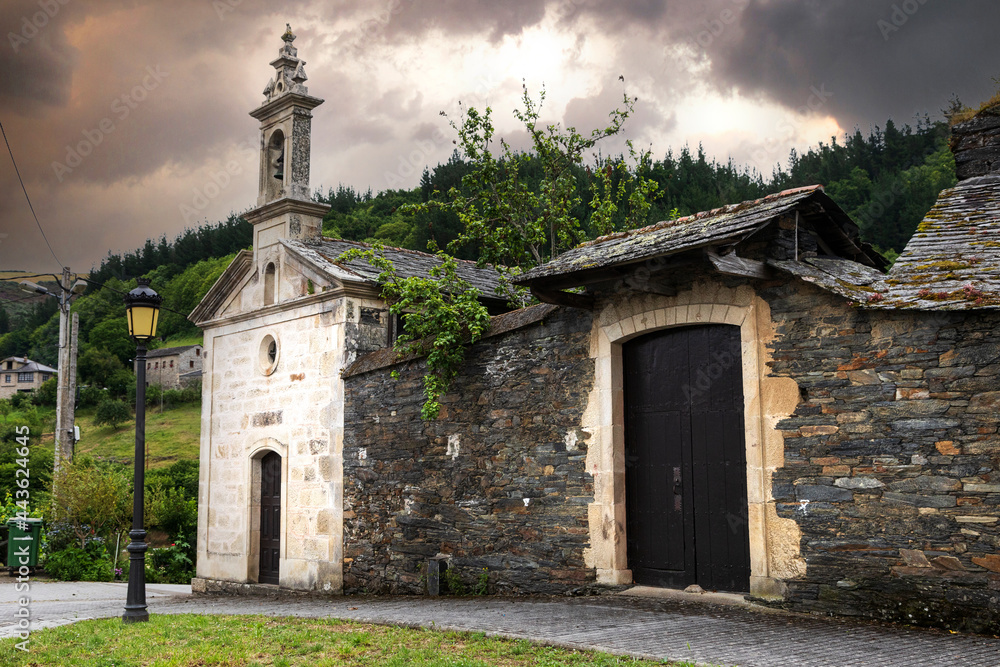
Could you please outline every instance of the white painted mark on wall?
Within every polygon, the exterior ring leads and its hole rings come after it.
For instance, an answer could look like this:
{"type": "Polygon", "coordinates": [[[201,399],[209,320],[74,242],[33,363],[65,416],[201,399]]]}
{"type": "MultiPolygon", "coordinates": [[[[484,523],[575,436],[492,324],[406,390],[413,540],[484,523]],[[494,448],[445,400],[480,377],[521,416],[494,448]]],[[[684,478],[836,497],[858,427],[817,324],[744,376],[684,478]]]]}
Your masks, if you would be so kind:
{"type": "Polygon", "coordinates": [[[358,453],[358,459],[360,460],[364,460],[368,458],[367,452],[367,448],[359,448],[358,453]]]}
{"type": "Polygon", "coordinates": [[[811,501],[807,499],[799,500],[800,505],[798,511],[802,512],[804,515],[808,515],[808,505],[811,501]]]}
{"type": "Polygon", "coordinates": [[[524,497],[523,502],[526,508],[527,507],[530,505],[531,499],[532,498],[525,498],[524,497]]]}
{"type": "Polygon", "coordinates": [[[380,422],[380,416],[378,415],[374,415],[372,418],[374,423],[377,424],[381,423],[380,422]]]}
{"type": "Polygon", "coordinates": [[[457,433],[449,436],[447,445],[446,454],[452,458],[452,460],[456,460],[459,455],[460,449],[460,437],[457,433]]]}
{"type": "Polygon", "coordinates": [[[575,430],[568,431],[564,439],[565,447],[568,452],[576,451],[577,449],[578,438],[575,430]]]}

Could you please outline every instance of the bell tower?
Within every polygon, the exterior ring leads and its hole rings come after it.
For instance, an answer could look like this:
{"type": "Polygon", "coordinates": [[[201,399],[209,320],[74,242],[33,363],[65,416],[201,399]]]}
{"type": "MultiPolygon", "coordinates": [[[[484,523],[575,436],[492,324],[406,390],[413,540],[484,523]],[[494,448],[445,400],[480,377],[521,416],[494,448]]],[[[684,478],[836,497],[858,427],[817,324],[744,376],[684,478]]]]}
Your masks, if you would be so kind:
{"type": "Polygon", "coordinates": [[[287,23],[278,57],[270,63],[276,72],[263,91],[264,102],[249,114],[260,123],[260,164],[257,208],[244,216],[254,227],[254,254],[256,259],[264,249],[275,244],[281,239],[307,240],[321,236],[322,219],[329,207],[311,201],[309,188],[312,110],[325,101],[309,95],[306,85],[305,61],[299,59],[293,43],[296,37],[287,23]]]}

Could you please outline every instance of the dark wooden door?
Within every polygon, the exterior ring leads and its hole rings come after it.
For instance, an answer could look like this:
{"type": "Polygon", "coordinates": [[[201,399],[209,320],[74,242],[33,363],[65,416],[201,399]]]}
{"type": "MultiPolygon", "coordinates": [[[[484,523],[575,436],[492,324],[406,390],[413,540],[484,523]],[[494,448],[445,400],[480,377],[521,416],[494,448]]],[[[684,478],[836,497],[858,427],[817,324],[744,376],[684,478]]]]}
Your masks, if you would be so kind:
{"type": "Polygon", "coordinates": [[[260,543],[259,548],[260,558],[258,579],[260,583],[279,584],[279,574],[281,511],[281,456],[272,452],[264,456],[261,462],[260,525],[260,543]]]}
{"type": "Polygon", "coordinates": [[[740,328],[734,326],[707,325],[666,330],[640,337],[623,345],[623,362],[626,417],[625,429],[627,545],[629,563],[635,583],[671,587],[684,587],[696,583],[706,590],[748,591],[750,574],[740,328]]]}

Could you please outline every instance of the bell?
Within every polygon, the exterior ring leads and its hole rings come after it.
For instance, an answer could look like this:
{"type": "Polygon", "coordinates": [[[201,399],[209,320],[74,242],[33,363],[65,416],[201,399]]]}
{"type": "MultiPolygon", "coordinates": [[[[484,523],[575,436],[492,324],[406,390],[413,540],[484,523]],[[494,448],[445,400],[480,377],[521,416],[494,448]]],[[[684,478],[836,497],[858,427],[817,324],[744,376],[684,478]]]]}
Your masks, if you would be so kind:
{"type": "Polygon", "coordinates": [[[273,177],[276,179],[283,180],[284,174],[284,151],[282,150],[275,162],[276,170],[273,177]]]}

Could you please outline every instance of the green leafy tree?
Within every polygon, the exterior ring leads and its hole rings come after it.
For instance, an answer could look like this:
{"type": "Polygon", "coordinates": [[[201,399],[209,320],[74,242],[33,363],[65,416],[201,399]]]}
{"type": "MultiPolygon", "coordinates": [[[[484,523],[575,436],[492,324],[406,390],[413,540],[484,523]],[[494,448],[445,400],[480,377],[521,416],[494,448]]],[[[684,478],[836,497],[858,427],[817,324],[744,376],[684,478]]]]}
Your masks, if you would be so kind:
{"type": "Polygon", "coordinates": [[[57,402],[58,384],[58,379],[54,377],[47,380],[35,391],[33,398],[35,405],[55,407],[57,402]]]}
{"type": "Polygon", "coordinates": [[[102,387],[106,387],[114,374],[125,369],[119,357],[104,348],[93,345],[87,345],[86,349],[78,356],[78,372],[81,384],[102,387]]]}
{"type": "Polygon", "coordinates": [[[55,522],[69,525],[79,544],[79,549],[86,549],[88,539],[98,536],[106,537],[115,536],[127,530],[131,522],[132,506],[132,481],[128,470],[123,466],[107,464],[99,465],[89,457],[80,457],[75,461],[62,467],[56,476],[50,516],[55,522]]]}
{"type": "Polygon", "coordinates": [[[620,133],[637,100],[624,95],[622,106],[611,111],[607,126],[583,135],[574,128],[541,123],[540,114],[545,98],[544,88],[536,102],[524,86],[522,94],[523,109],[514,110],[515,117],[523,124],[532,142],[532,151],[517,151],[502,137],[497,148],[491,107],[482,112],[473,107],[466,109],[461,123],[449,121],[458,134],[458,147],[470,167],[461,180],[461,187],[450,187],[444,200],[434,198],[407,208],[413,211],[446,210],[457,215],[463,230],[447,249],[454,253],[466,244],[478,248],[480,265],[494,265],[504,277],[503,290],[517,303],[524,297],[512,288],[508,278],[541,263],[588,238],[613,231],[617,217],[624,217],[622,225],[630,228],[645,221],[658,185],[641,173],[650,167],[650,153],[638,153],[629,141],[625,143],[635,164],[630,170],[623,159],[598,159],[591,174],[595,176],[588,193],[591,215],[585,228],[580,179],[584,165],[599,142],[620,133]],[[533,170],[538,170],[536,183],[530,177],[533,170]]]}
{"type": "Polygon", "coordinates": [[[125,423],[131,420],[132,416],[131,409],[124,401],[108,399],[101,402],[98,406],[95,415],[94,420],[95,426],[107,425],[115,430],[125,423]]]}

